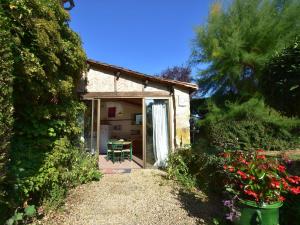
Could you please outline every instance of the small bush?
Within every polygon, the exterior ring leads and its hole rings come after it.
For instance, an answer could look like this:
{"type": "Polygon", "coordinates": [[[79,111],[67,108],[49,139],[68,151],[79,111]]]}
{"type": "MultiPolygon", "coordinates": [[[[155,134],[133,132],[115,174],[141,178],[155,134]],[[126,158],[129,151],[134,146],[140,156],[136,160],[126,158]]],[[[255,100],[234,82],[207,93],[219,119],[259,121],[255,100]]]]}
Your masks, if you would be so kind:
{"type": "Polygon", "coordinates": [[[198,187],[204,190],[208,190],[219,194],[224,190],[220,183],[223,179],[223,171],[224,159],[218,156],[213,154],[209,154],[201,152],[194,148],[189,148],[187,149],[180,149],[170,155],[167,170],[170,178],[172,178],[178,181],[188,188],[198,187]]]}
{"type": "MultiPolygon", "coordinates": [[[[60,206],[67,192],[67,190],[80,184],[94,180],[98,180],[101,176],[100,172],[98,171],[97,164],[95,157],[90,156],[83,152],[82,150],[71,145],[67,138],[63,138],[56,141],[52,150],[44,155],[42,165],[39,169],[37,174],[31,172],[37,169],[31,167],[36,165],[31,162],[25,163],[26,161],[14,168],[14,170],[17,182],[15,187],[14,196],[17,196],[16,202],[25,201],[31,201],[37,204],[45,203],[48,208],[56,208],[60,206]]],[[[23,155],[18,154],[19,157],[23,155]]]]}
{"type": "Polygon", "coordinates": [[[185,187],[188,189],[190,189],[194,188],[196,183],[194,177],[191,173],[189,166],[189,161],[190,161],[189,157],[193,157],[190,150],[188,149],[181,149],[176,152],[169,155],[169,157],[167,165],[168,165],[167,170],[169,178],[174,179],[180,183],[185,187]]]}

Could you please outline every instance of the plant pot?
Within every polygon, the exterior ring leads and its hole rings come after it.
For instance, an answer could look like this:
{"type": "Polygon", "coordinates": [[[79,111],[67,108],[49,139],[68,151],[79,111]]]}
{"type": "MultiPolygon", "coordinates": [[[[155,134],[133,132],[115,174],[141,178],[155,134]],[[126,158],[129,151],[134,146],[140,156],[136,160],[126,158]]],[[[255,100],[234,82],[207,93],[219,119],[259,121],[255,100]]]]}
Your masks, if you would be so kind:
{"type": "Polygon", "coordinates": [[[258,205],[256,202],[252,201],[241,200],[240,199],[239,204],[241,215],[237,222],[236,220],[236,225],[279,225],[279,209],[282,205],[282,202],[272,203],[274,204],[258,205]]]}

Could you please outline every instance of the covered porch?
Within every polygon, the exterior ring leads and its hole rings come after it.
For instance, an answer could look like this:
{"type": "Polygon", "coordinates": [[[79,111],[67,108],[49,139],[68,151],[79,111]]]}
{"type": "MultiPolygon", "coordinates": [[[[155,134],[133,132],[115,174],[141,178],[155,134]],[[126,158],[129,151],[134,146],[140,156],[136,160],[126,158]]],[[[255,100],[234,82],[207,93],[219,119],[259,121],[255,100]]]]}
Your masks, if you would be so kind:
{"type": "Polygon", "coordinates": [[[113,169],[117,168],[124,169],[161,167],[165,166],[169,153],[176,148],[190,143],[189,121],[190,111],[189,105],[190,97],[190,93],[197,89],[196,85],[188,83],[154,77],[124,68],[91,60],[88,60],[89,69],[82,80],[86,82],[80,94],[86,106],[86,110],[84,116],[84,132],[83,137],[85,149],[95,155],[99,160],[99,169],[109,168],[113,169]],[[111,150],[108,144],[111,139],[127,142],[132,146],[130,151],[132,161],[126,162],[127,159],[121,158],[121,162],[111,162],[107,155],[111,150]]]}

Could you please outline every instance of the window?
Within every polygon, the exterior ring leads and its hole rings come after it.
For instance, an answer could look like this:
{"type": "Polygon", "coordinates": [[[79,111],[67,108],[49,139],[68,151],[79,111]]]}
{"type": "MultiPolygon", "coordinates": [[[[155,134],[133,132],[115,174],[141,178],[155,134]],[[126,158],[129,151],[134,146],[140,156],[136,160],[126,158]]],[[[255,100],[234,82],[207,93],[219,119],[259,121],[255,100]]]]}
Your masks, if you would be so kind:
{"type": "Polygon", "coordinates": [[[108,110],[108,117],[111,118],[115,118],[116,114],[116,107],[109,107],[108,110]]]}

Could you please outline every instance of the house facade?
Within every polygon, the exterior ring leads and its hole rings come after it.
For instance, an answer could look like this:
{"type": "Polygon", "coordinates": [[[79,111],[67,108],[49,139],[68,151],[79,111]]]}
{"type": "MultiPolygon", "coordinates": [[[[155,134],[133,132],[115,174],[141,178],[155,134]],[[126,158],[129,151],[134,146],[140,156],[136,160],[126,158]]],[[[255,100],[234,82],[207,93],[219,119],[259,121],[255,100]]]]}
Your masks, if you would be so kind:
{"type": "Polygon", "coordinates": [[[96,154],[106,154],[106,144],[109,139],[123,139],[132,141],[133,149],[133,160],[143,167],[160,166],[163,164],[168,154],[175,149],[190,143],[190,94],[197,89],[197,85],[188,83],[154,77],[124,68],[92,60],[87,60],[89,70],[84,75],[85,84],[83,89],[79,90],[82,99],[86,105],[86,111],[84,117],[84,139],[86,150],[96,154]]]}

